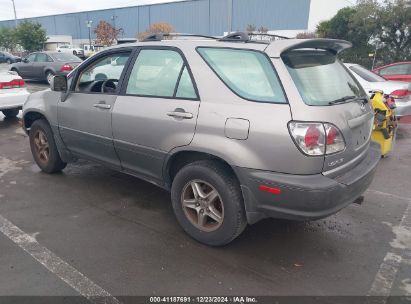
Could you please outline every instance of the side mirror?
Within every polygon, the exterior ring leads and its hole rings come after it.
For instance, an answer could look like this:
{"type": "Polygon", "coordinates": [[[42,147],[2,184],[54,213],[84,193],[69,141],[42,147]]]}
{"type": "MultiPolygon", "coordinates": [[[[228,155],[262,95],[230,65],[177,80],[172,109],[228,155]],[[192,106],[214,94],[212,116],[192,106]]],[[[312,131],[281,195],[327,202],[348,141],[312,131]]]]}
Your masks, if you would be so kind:
{"type": "Polygon", "coordinates": [[[22,61],[24,63],[28,63],[29,62],[27,58],[23,58],[22,61]]]}
{"type": "Polygon", "coordinates": [[[67,76],[65,75],[57,75],[53,77],[50,83],[50,87],[52,91],[61,92],[67,92],[68,87],[67,80],[67,76]]]}

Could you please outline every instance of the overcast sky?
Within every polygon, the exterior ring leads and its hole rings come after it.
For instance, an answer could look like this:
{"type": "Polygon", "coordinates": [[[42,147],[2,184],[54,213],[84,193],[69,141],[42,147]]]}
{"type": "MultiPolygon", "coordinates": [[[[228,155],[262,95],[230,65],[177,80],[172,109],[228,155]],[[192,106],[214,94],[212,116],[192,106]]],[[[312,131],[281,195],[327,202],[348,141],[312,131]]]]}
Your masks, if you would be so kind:
{"type": "MultiPolygon", "coordinates": [[[[64,13],[84,11],[89,10],[104,9],[108,8],[130,6],[144,4],[162,3],[167,2],[182,1],[180,0],[14,0],[16,5],[17,17],[22,18],[32,17],[64,13]]],[[[14,19],[12,0],[0,0],[0,20],[14,19]]]]}

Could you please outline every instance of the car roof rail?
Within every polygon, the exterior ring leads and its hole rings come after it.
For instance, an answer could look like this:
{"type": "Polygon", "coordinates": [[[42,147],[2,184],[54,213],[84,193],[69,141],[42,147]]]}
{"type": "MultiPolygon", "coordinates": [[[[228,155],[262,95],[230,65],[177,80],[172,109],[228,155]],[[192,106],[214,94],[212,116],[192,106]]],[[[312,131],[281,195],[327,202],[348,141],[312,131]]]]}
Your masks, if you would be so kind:
{"type": "Polygon", "coordinates": [[[235,33],[231,33],[217,40],[220,40],[218,41],[231,42],[247,42],[250,40],[248,34],[243,32],[233,32],[235,33]]]}

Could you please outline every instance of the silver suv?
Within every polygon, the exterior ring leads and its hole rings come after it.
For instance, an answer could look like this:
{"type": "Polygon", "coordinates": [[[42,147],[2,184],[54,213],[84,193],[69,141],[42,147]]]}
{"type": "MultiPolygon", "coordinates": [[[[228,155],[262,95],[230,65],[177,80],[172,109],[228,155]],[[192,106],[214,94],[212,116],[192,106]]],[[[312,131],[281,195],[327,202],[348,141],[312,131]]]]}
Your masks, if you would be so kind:
{"type": "Polygon", "coordinates": [[[33,158],[44,172],[53,173],[64,169],[67,163],[82,157],[138,177],[170,191],[174,212],[183,229],[193,238],[203,243],[216,246],[227,244],[239,235],[247,225],[268,217],[302,220],[312,220],[329,216],[359,199],[371,182],[380,157],[378,145],[370,141],[373,119],[373,113],[363,89],[336,57],[339,52],[351,46],[347,41],[322,39],[300,40],[279,40],[267,43],[249,41],[243,34],[235,34],[219,39],[162,39],[157,35],[142,42],[109,48],[88,59],[67,76],[55,76],[49,90],[32,94],[24,106],[24,129],[29,135],[33,158]]]}

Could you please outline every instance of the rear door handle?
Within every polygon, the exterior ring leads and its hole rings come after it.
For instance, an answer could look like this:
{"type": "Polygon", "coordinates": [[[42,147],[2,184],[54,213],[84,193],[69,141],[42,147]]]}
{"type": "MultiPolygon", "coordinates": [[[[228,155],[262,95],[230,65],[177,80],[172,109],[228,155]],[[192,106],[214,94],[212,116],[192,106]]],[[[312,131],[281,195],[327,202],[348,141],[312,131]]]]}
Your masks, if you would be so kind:
{"type": "Polygon", "coordinates": [[[96,108],[103,109],[110,109],[111,107],[111,105],[103,103],[99,103],[92,105],[96,108]]]}
{"type": "Polygon", "coordinates": [[[171,117],[183,119],[191,119],[193,118],[193,114],[188,112],[180,111],[175,111],[171,112],[168,112],[167,115],[171,117]]]}

